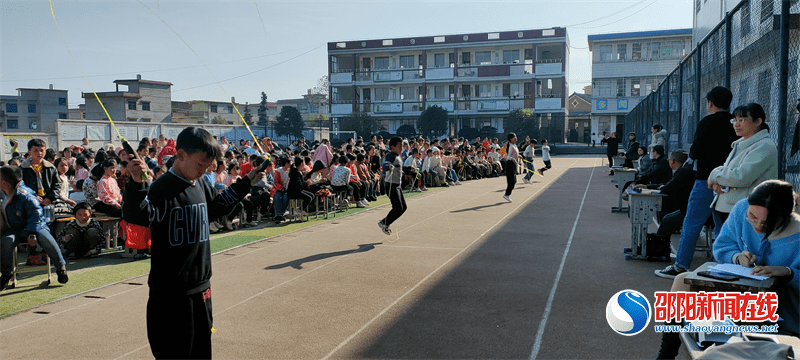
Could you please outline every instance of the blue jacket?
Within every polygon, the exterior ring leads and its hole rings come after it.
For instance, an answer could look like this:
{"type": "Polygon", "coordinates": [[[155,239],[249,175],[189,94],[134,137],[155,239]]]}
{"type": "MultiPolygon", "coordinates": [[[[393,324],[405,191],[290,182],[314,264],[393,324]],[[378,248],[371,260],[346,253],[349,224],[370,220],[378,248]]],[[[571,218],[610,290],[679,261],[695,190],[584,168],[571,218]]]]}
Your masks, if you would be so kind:
{"type": "Polygon", "coordinates": [[[27,231],[29,234],[36,233],[42,230],[48,229],[43,213],[42,208],[34,192],[21,181],[17,186],[16,191],[9,203],[5,206],[6,216],[8,221],[7,226],[14,232],[27,231]]]}

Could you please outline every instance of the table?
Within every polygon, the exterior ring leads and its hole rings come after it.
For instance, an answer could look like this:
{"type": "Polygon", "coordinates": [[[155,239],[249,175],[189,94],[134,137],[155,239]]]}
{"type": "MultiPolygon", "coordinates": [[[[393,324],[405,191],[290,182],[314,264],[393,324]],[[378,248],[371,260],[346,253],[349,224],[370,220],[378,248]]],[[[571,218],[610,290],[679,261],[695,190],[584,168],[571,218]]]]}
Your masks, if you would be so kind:
{"type": "MultiPolygon", "coordinates": [[[[707,262],[684,278],[684,282],[690,286],[690,291],[697,292],[701,291],[712,292],[720,291],[737,292],[762,292],[768,290],[775,284],[776,280],[773,277],[762,281],[751,279],[743,278],[733,281],[727,281],[708,278],[697,275],[697,273],[704,271],[708,271],[708,267],[718,264],[714,262],[707,262]]],[[[691,333],[681,333],[680,336],[681,341],[692,359],[696,359],[703,354],[703,349],[698,346],[691,333]]],[[[776,334],[775,337],[778,343],[791,345],[797,355],[800,351],[800,340],[796,337],[776,334]]]]}
{"type": "Polygon", "coordinates": [[[652,218],[661,210],[662,200],[666,195],[657,192],[647,193],[638,193],[629,191],[630,216],[632,228],[631,239],[631,248],[626,249],[626,259],[645,260],[649,260],[650,257],[647,250],[647,240],[648,228],[652,218]]]}
{"type": "Polygon", "coordinates": [[[697,272],[708,271],[708,267],[718,264],[714,262],[707,262],[684,278],[684,282],[689,285],[692,292],[706,291],[720,291],[743,292],[762,292],[767,290],[775,284],[776,281],[773,277],[765,280],[758,280],[743,278],[733,281],[727,281],[708,278],[697,275],[697,272]]]}
{"type": "Polygon", "coordinates": [[[613,169],[614,173],[615,181],[618,187],[619,195],[619,202],[618,207],[612,207],[612,212],[626,212],[630,209],[627,207],[623,208],[622,204],[623,200],[623,194],[626,183],[635,181],[636,175],[638,171],[634,169],[619,168],[613,169]]]}
{"type": "Polygon", "coordinates": [[[330,194],[326,196],[321,195],[317,195],[318,205],[317,210],[315,214],[315,219],[323,218],[328,219],[331,212],[335,218],[336,211],[331,211],[333,207],[333,199],[336,195],[330,194]]]}

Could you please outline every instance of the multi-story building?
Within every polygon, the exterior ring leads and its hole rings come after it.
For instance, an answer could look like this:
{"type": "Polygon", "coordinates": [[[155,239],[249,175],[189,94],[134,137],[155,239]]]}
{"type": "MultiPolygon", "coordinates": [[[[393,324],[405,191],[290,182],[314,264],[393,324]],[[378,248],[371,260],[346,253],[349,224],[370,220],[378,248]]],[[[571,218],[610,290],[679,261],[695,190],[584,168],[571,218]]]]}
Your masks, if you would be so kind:
{"type": "Polygon", "coordinates": [[[504,133],[504,120],[511,111],[524,108],[533,110],[540,118],[543,127],[559,127],[560,138],[564,138],[566,108],[565,104],[568,92],[569,39],[565,28],[547,29],[371,40],[335,42],[328,43],[330,91],[330,112],[334,129],[339,119],[356,112],[365,112],[379,120],[382,129],[395,133],[399,127],[406,124],[415,124],[422,111],[431,106],[439,106],[448,111],[450,116],[450,135],[457,134],[460,129],[467,127],[479,129],[485,126],[491,126],[504,133]]]}
{"type": "MultiPolygon", "coordinates": [[[[124,80],[115,80],[116,92],[101,92],[97,94],[111,117],[116,121],[155,122],[171,122],[171,83],[151,80],[144,80],[138,74],[136,79],[124,80]],[[121,84],[123,88],[119,89],[121,84]]],[[[82,93],[86,105],[84,118],[88,120],[109,120],[93,93],[82,93]]]]}
{"type": "Polygon", "coordinates": [[[6,132],[55,132],[57,119],[66,119],[68,115],[68,90],[59,90],[50,85],[49,89],[41,89],[21,88],[17,89],[19,95],[0,95],[0,125],[6,132]]]}
{"type": "Polygon", "coordinates": [[[236,103],[233,97],[231,102],[227,102],[200,100],[193,100],[184,102],[176,101],[172,101],[172,123],[178,123],[205,124],[216,124],[243,125],[239,113],[244,116],[246,104],[236,103]]]}
{"type": "Polygon", "coordinates": [[[674,29],[668,30],[588,35],[589,48],[592,53],[592,92],[591,131],[601,136],[616,131],[618,124],[623,126],[625,115],[650,93],[655,90],[664,77],[671,72],[691,49],[692,29],[674,29]]]}

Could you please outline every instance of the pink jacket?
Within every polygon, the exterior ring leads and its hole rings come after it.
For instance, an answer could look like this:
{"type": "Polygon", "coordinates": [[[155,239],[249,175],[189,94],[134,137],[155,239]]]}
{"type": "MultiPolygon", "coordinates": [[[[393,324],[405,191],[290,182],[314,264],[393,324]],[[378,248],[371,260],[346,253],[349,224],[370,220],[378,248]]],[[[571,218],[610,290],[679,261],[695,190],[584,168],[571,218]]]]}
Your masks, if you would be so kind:
{"type": "Polygon", "coordinates": [[[332,158],[332,154],[328,146],[324,144],[320,144],[315,151],[312,158],[312,167],[316,161],[320,161],[324,164],[326,168],[330,165],[332,158]]]}
{"type": "Polygon", "coordinates": [[[109,205],[116,206],[121,206],[122,198],[120,190],[116,180],[112,179],[107,176],[103,176],[97,184],[98,198],[105,203],[109,205]]]}

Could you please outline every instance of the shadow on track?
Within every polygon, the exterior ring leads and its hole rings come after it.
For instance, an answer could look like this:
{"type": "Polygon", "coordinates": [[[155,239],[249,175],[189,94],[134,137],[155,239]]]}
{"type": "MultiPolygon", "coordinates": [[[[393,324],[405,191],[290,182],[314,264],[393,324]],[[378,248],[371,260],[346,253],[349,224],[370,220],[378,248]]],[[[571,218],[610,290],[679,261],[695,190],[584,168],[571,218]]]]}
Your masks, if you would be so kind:
{"type": "Polygon", "coordinates": [[[309,256],[281,264],[274,265],[264,268],[266,270],[272,270],[290,267],[300,270],[304,263],[316,261],[339,256],[343,256],[355,253],[368,251],[374,249],[375,245],[379,245],[382,243],[372,243],[370,244],[362,244],[358,246],[358,249],[324,253],[309,256]]]}

